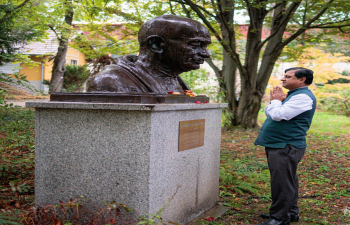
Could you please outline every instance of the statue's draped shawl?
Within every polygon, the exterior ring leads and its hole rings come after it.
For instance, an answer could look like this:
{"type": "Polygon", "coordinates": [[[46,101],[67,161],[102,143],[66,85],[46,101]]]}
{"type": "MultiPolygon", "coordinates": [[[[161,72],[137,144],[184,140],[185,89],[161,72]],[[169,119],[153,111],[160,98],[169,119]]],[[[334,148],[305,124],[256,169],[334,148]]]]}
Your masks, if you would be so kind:
{"type": "MultiPolygon", "coordinates": [[[[148,69],[142,66],[136,65],[137,56],[131,55],[127,55],[119,58],[116,65],[111,65],[95,76],[88,82],[88,92],[107,92],[130,93],[149,93],[166,94],[166,90],[151,74],[148,69]]],[[[176,78],[183,90],[190,90],[190,89],[181,78],[182,77],[178,76],[176,78]]]]}

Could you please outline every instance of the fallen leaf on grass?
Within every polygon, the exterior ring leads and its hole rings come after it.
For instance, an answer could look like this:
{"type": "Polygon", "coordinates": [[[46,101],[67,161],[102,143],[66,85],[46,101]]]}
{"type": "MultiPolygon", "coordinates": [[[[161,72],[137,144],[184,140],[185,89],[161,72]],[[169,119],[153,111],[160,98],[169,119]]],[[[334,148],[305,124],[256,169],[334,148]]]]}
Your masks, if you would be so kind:
{"type": "Polygon", "coordinates": [[[216,218],[212,217],[208,217],[210,218],[204,218],[204,220],[211,221],[212,221],[216,218]]]}

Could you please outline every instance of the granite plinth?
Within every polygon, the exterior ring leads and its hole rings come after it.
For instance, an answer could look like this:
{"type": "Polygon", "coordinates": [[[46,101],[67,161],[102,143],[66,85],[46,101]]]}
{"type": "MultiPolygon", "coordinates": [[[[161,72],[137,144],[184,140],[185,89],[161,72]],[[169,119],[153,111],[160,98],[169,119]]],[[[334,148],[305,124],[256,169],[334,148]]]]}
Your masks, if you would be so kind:
{"type": "Polygon", "coordinates": [[[90,102],[113,103],[123,103],[154,104],[158,104],[191,103],[196,103],[197,101],[204,102],[209,102],[209,98],[205,95],[199,95],[194,97],[190,97],[183,94],[179,95],[169,94],[150,94],[141,93],[143,94],[129,93],[94,92],[92,93],[70,93],[58,92],[50,95],[50,101],[71,102],[90,102]]]}
{"type": "Polygon", "coordinates": [[[67,201],[71,198],[82,195],[90,200],[94,205],[103,205],[103,202],[115,200],[134,209],[141,215],[155,213],[170,200],[171,200],[162,213],[164,221],[171,221],[184,224],[216,205],[218,200],[219,182],[221,121],[221,110],[228,104],[163,104],[159,105],[98,103],[32,102],[27,102],[26,106],[36,108],[36,145],[35,198],[36,206],[48,204],[57,204],[60,200],[67,201]],[[178,147],[179,121],[205,119],[205,137],[203,146],[179,152],[178,147]]]}

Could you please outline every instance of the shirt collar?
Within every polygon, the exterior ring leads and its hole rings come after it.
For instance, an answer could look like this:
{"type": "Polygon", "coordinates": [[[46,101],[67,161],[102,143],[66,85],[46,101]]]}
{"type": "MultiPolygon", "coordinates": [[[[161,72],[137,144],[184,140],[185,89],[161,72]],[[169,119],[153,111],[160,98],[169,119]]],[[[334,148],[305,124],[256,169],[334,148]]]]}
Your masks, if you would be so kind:
{"type": "Polygon", "coordinates": [[[288,94],[292,93],[297,90],[304,89],[308,89],[308,86],[303,87],[297,88],[293,90],[287,92],[288,94]]]}

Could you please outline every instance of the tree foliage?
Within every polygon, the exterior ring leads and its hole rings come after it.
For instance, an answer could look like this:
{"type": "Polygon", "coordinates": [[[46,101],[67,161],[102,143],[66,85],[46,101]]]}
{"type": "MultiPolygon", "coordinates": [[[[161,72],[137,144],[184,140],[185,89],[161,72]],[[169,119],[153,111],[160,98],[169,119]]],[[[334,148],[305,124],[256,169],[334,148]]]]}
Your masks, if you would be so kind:
{"type": "Polygon", "coordinates": [[[350,2],[345,0],[229,0],[205,1],[182,0],[172,0],[174,6],[170,12],[202,20],[221,45],[223,50],[223,68],[216,67],[212,60],[207,61],[213,68],[220,83],[220,87],[226,94],[226,99],[229,104],[229,111],[233,114],[232,124],[247,127],[257,127],[257,116],[262,98],[274,66],[285,47],[293,44],[293,40],[307,42],[316,37],[320,39],[324,34],[330,35],[348,31],[350,24],[349,14],[350,10],[350,2]],[[235,21],[235,14],[241,10],[245,11],[249,18],[246,35],[241,36],[242,29],[235,21]],[[237,80],[235,74],[236,69],[240,74],[241,91],[237,94],[236,87],[237,80]],[[241,40],[246,43],[244,53],[238,47],[241,40]],[[324,29],[315,35],[310,31],[324,29]],[[265,26],[269,28],[268,32],[264,33],[265,26]]]}
{"type": "MultiPolygon", "coordinates": [[[[44,15],[43,23],[56,33],[59,44],[58,52],[54,61],[50,93],[62,90],[65,68],[65,57],[70,39],[72,39],[71,46],[86,54],[88,58],[94,60],[110,54],[115,55],[121,55],[121,52],[126,52],[133,53],[137,52],[135,37],[139,28],[143,23],[140,18],[144,17],[148,13],[137,13],[138,7],[142,5],[140,8],[146,9],[150,3],[141,4],[136,1],[128,1],[129,5],[135,3],[136,12],[130,13],[122,12],[125,7],[124,1],[120,0],[94,0],[96,1],[84,0],[75,1],[69,0],[51,0],[43,5],[42,13],[44,15]],[[117,24],[111,20],[120,18],[121,14],[127,23],[117,24]],[[73,29],[72,24],[73,22],[82,24],[75,26],[77,29],[73,29]],[[86,33],[77,32],[78,28],[86,33]]],[[[152,10],[148,10],[151,14],[154,12],[152,10]]]]}
{"type": "Polygon", "coordinates": [[[14,1],[1,1],[0,6],[0,66],[7,62],[12,62],[17,60],[22,57],[23,57],[18,51],[26,42],[31,41],[42,35],[43,35],[43,31],[37,27],[35,25],[32,20],[28,19],[32,15],[31,10],[33,10],[33,4],[36,4],[32,1],[28,0],[20,1],[16,0],[14,1]]]}
{"type": "MultiPolygon", "coordinates": [[[[20,53],[19,49],[29,41],[38,40],[44,35],[44,31],[37,25],[35,21],[31,19],[37,1],[26,0],[20,1],[16,0],[6,1],[1,0],[0,3],[0,66],[4,65],[4,63],[17,62],[24,62],[31,65],[36,64],[26,56],[20,53]]],[[[20,85],[32,90],[33,88],[26,79],[25,75],[16,73],[12,76],[0,72],[0,82],[2,83],[20,85]]],[[[6,91],[6,85],[3,85],[0,89],[0,104],[5,104],[3,93],[6,91]]],[[[4,107],[8,107],[6,103],[4,107]]]]}
{"type": "MultiPolygon", "coordinates": [[[[212,57],[206,61],[214,70],[225,98],[229,105],[229,112],[232,116],[231,121],[233,125],[241,125],[245,127],[257,127],[257,116],[262,98],[275,64],[288,45],[291,51],[287,54],[290,59],[296,58],[310,42],[317,45],[327,43],[323,38],[327,36],[328,41],[335,35],[349,31],[350,21],[349,17],[350,7],[350,2],[346,0],[200,0],[176,0],[144,1],[100,0],[93,1],[83,0],[76,1],[68,0],[51,0],[41,6],[45,10],[41,10],[44,19],[42,22],[56,32],[58,39],[62,41],[60,49],[64,50],[68,39],[73,37],[73,31],[66,18],[71,17],[69,21],[84,21],[85,25],[79,27],[89,35],[75,36],[73,46],[95,59],[110,54],[116,56],[137,52],[137,31],[144,21],[156,16],[164,14],[172,14],[189,17],[203,22],[213,35],[213,43],[210,47],[212,57]],[[249,19],[247,25],[237,24],[235,17],[237,13],[245,13],[249,19]],[[223,61],[222,67],[216,66],[214,59],[223,61]],[[239,82],[241,91],[236,90],[239,82]],[[115,21],[122,21],[118,25],[115,21]],[[103,23],[98,25],[96,21],[103,23]],[[240,74],[236,78],[236,72],[240,74]]],[[[62,60],[57,68],[62,75],[64,71],[62,60]]]]}
{"type": "MultiPolygon", "coordinates": [[[[315,47],[307,47],[303,49],[303,53],[298,56],[292,66],[309,68],[314,71],[314,77],[313,84],[309,87],[315,94],[317,98],[319,107],[325,110],[344,114],[348,116],[350,115],[350,78],[349,80],[350,71],[342,71],[338,68],[340,63],[346,62],[350,60],[350,58],[341,53],[330,53],[315,47]]],[[[271,76],[267,88],[266,92],[269,92],[270,89],[278,84],[280,80],[276,76],[271,76]]]]}

